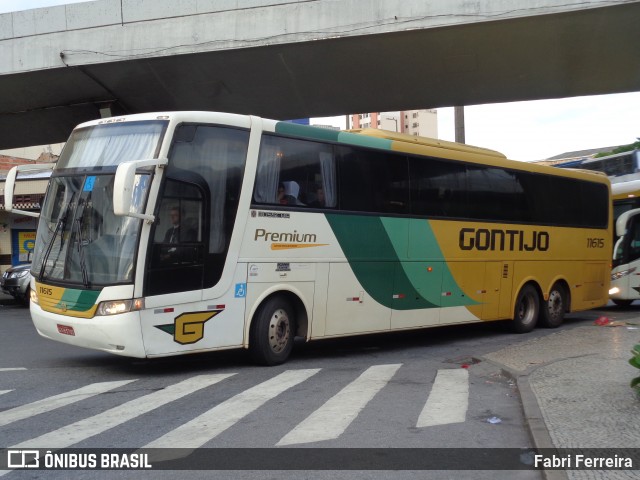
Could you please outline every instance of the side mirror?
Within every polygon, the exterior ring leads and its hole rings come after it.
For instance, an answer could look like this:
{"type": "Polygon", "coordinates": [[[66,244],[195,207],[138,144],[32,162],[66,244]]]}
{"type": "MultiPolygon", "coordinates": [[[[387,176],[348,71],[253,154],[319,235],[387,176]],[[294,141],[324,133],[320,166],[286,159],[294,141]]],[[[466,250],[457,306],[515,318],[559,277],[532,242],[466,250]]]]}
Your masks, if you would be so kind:
{"type": "Polygon", "coordinates": [[[41,171],[53,170],[55,163],[48,163],[46,164],[37,164],[21,165],[11,168],[8,173],[5,182],[5,189],[4,193],[5,205],[4,204],[6,212],[11,212],[22,215],[38,218],[40,213],[22,210],[13,208],[13,203],[15,184],[18,173],[41,171]]]}
{"type": "Polygon", "coordinates": [[[120,216],[126,216],[143,219],[152,223],[155,219],[155,215],[131,212],[131,207],[133,198],[136,170],[141,167],[150,166],[155,166],[157,170],[165,167],[168,162],[168,158],[161,158],[159,159],[151,159],[130,161],[119,164],[115,176],[114,183],[113,202],[114,214],[120,216]]]}

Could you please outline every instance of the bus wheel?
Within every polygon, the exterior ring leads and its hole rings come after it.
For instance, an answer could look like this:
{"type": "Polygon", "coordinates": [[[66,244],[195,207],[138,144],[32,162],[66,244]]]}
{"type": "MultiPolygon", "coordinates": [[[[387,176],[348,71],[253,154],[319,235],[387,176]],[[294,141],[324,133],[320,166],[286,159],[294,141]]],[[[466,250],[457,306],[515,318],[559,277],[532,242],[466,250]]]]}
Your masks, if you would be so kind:
{"type": "Polygon", "coordinates": [[[564,288],[560,283],[554,284],[549,293],[548,301],[542,301],[541,304],[540,321],[541,325],[547,328],[558,328],[563,322],[567,304],[567,297],[564,288]]]}
{"type": "Polygon", "coordinates": [[[294,310],[288,301],[279,295],[270,298],[259,307],[251,326],[249,340],[249,347],[251,355],[254,361],[263,365],[276,365],[285,362],[292,351],[295,333],[295,327],[294,310]]]}
{"type": "Polygon", "coordinates": [[[519,293],[516,302],[514,312],[514,316],[511,327],[512,330],[517,333],[526,333],[532,331],[535,327],[538,319],[539,307],[539,296],[536,288],[532,285],[528,284],[523,287],[519,293]]]}
{"type": "Polygon", "coordinates": [[[30,287],[27,287],[25,294],[21,301],[23,306],[28,307],[30,306],[31,291],[30,287]]]}

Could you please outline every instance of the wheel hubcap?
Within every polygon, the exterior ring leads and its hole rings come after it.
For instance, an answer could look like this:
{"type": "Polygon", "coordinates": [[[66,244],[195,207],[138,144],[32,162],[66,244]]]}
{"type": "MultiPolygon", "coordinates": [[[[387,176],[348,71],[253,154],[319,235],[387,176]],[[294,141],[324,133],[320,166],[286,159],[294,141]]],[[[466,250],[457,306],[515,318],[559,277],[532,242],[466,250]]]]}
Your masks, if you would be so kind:
{"type": "Polygon", "coordinates": [[[560,293],[556,290],[555,290],[550,293],[548,303],[548,308],[549,316],[554,319],[559,318],[562,314],[563,307],[562,302],[562,297],[560,293]]]}
{"type": "Polygon", "coordinates": [[[273,314],[270,321],[269,330],[269,344],[271,349],[276,353],[282,352],[288,343],[290,335],[290,322],[286,311],[282,309],[277,309],[273,314]]]}
{"type": "Polygon", "coordinates": [[[518,316],[521,321],[521,323],[525,325],[531,323],[534,319],[535,312],[534,301],[533,295],[527,294],[522,297],[519,305],[518,312],[518,316]]]}

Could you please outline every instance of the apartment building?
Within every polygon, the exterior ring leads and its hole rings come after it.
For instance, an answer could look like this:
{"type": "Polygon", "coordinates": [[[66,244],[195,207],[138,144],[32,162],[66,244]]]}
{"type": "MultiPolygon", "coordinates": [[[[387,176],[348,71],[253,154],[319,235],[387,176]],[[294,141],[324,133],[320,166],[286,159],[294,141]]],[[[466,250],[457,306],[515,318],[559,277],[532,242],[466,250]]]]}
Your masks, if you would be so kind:
{"type": "Polygon", "coordinates": [[[374,112],[349,115],[349,128],[377,128],[416,136],[420,136],[434,138],[438,138],[437,117],[437,110],[433,109],[424,109],[420,110],[415,110],[388,112],[374,112]]]}

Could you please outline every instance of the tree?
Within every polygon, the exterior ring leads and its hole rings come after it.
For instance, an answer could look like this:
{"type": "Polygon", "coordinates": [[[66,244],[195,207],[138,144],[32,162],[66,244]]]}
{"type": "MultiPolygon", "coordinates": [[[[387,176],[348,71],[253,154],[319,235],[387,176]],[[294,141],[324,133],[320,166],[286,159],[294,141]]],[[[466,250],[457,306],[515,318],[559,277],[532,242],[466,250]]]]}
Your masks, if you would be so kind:
{"type": "Polygon", "coordinates": [[[634,150],[636,149],[640,149],[640,136],[634,143],[627,145],[620,146],[616,148],[609,152],[602,152],[595,155],[594,158],[598,158],[616,154],[634,150]]]}

